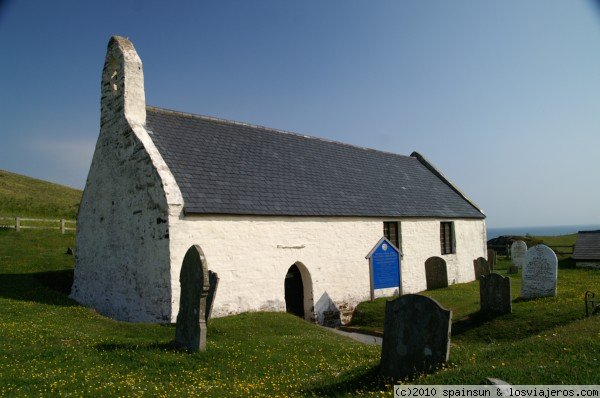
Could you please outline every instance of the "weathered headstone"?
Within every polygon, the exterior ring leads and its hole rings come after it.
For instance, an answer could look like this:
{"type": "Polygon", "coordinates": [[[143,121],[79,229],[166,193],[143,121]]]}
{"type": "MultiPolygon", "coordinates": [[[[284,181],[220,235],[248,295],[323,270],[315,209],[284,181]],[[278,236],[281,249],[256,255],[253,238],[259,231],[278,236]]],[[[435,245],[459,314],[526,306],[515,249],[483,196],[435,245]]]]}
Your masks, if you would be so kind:
{"type": "Polygon", "coordinates": [[[386,302],[386,308],[380,367],[380,371],[382,375],[399,379],[410,377],[422,372],[429,372],[434,370],[449,359],[451,320],[452,311],[444,309],[434,300],[425,296],[410,294],[386,302]]]}
{"type": "Polygon", "coordinates": [[[556,296],[558,259],[556,255],[552,249],[545,245],[541,244],[528,249],[525,258],[525,263],[522,274],[521,296],[524,298],[531,298],[552,296],[556,296]]]}
{"type": "Polygon", "coordinates": [[[433,289],[440,288],[448,286],[448,282],[447,269],[445,260],[439,257],[432,257],[427,259],[425,263],[426,281],[427,289],[433,289]]]}
{"type": "Polygon", "coordinates": [[[175,345],[181,348],[184,348],[191,352],[204,351],[206,348],[206,322],[205,318],[206,300],[209,288],[209,275],[206,261],[199,247],[194,245],[187,252],[184,258],[180,274],[180,283],[181,287],[179,312],[177,318],[176,328],[175,345]]]}
{"type": "Polygon", "coordinates": [[[218,274],[212,271],[209,271],[209,288],[206,303],[205,319],[207,324],[211,316],[213,306],[216,293],[218,287],[219,279],[218,274]]]}
{"type": "Polygon", "coordinates": [[[511,248],[511,258],[514,265],[519,268],[522,268],[524,264],[525,255],[527,251],[527,244],[521,240],[517,240],[512,243],[511,248]]]}
{"type": "Polygon", "coordinates": [[[490,271],[493,271],[495,269],[497,260],[497,254],[495,250],[487,248],[488,254],[488,262],[490,269],[490,271]]]}
{"type": "Polygon", "coordinates": [[[483,315],[490,316],[511,313],[512,309],[510,285],[510,278],[501,276],[500,274],[492,273],[481,277],[480,282],[480,310],[483,315]]]}
{"type": "Polygon", "coordinates": [[[481,278],[481,276],[489,275],[490,273],[490,269],[487,260],[482,257],[479,257],[473,261],[474,265],[475,279],[477,280],[481,278]]]}

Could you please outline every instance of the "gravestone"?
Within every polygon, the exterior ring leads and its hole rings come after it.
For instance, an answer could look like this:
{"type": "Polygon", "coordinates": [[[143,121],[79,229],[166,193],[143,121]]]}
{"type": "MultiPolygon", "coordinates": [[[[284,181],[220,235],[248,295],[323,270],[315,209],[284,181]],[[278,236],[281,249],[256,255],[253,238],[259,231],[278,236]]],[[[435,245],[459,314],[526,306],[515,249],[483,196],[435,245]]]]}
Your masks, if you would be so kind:
{"type": "Polygon", "coordinates": [[[511,313],[512,309],[510,285],[510,278],[501,276],[500,274],[492,273],[481,277],[480,282],[480,310],[483,315],[491,316],[511,313]]]}
{"type": "Polygon", "coordinates": [[[556,296],[557,278],[557,272],[558,262],[557,257],[553,250],[546,245],[540,244],[528,249],[525,258],[525,263],[522,274],[521,296],[524,298],[534,298],[541,297],[556,296]]]}
{"type": "Polygon", "coordinates": [[[174,343],[177,347],[186,349],[190,352],[204,351],[206,348],[206,321],[205,316],[206,304],[206,300],[209,288],[209,275],[206,261],[199,247],[194,245],[187,252],[184,258],[180,274],[180,285],[181,287],[179,312],[177,318],[175,339],[174,343]]]}
{"type": "Polygon", "coordinates": [[[206,305],[205,318],[207,324],[210,319],[218,285],[220,279],[216,273],[212,271],[209,271],[209,288],[206,301],[206,305]]]}
{"type": "Polygon", "coordinates": [[[488,249],[488,262],[490,269],[490,271],[493,271],[495,268],[496,267],[497,255],[496,251],[492,249],[488,249]]]}
{"type": "Polygon", "coordinates": [[[428,297],[414,294],[408,294],[391,301],[386,301],[386,307],[380,367],[380,371],[382,375],[397,379],[410,378],[421,372],[430,372],[440,367],[449,357],[451,322],[452,311],[444,309],[434,300],[428,297]]]}
{"type": "Polygon", "coordinates": [[[488,275],[490,274],[490,269],[487,260],[482,257],[479,257],[473,261],[474,265],[475,279],[477,280],[481,278],[481,276],[488,275]]]}
{"type": "Polygon", "coordinates": [[[427,259],[425,263],[426,281],[427,289],[434,289],[438,288],[447,287],[448,285],[447,269],[445,260],[439,257],[432,257],[427,259]]]}
{"type": "Polygon", "coordinates": [[[527,246],[525,242],[520,240],[516,240],[518,241],[513,242],[511,246],[511,259],[513,264],[518,268],[522,268],[524,264],[525,255],[527,251],[527,246]]]}

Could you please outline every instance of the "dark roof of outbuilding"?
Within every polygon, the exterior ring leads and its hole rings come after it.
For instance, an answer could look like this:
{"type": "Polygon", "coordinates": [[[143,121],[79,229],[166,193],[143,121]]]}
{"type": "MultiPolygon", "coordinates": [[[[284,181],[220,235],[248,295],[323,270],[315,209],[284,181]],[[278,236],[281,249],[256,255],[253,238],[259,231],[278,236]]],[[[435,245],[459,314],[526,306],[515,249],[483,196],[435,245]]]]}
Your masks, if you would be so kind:
{"type": "Polygon", "coordinates": [[[595,231],[579,231],[575,247],[572,258],[576,260],[600,260],[600,229],[595,231]]]}
{"type": "Polygon", "coordinates": [[[147,129],[178,184],[183,196],[185,213],[320,216],[436,217],[445,218],[485,218],[480,210],[418,154],[409,157],[276,130],[264,127],[171,111],[147,106],[147,129]]]}

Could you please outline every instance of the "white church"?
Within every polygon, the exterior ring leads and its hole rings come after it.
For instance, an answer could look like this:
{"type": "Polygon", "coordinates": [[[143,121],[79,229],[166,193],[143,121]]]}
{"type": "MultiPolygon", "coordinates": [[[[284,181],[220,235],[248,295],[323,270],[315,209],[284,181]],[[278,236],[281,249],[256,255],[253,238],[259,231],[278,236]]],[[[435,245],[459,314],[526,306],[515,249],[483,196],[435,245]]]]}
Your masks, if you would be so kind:
{"type": "Polygon", "coordinates": [[[419,153],[404,156],[283,131],[270,128],[146,106],[142,63],[131,42],[115,35],[109,42],[102,77],[100,131],[77,219],[75,272],[71,298],[117,320],[141,322],[174,322],[179,310],[180,274],[183,258],[189,248],[198,244],[207,267],[220,278],[211,315],[222,316],[249,311],[287,311],[319,323],[332,316],[346,323],[356,304],[370,298],[370,269],[366,256],[383,235],[402,252],[399,288],[377,291],[378,296],[413,292],[475,280],[473,260],[486,256],[486,230],[484,212],[419,153]]]}

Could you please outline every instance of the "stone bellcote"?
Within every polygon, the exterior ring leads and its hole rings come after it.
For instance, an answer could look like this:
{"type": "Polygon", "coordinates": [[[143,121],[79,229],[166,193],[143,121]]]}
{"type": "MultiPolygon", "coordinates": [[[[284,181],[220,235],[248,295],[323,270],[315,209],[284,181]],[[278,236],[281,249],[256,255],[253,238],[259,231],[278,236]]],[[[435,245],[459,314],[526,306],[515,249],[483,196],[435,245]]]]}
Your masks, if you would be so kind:
{"type": "Polygon", "coordinates": [[[103,128],[108,124],[112,124],[124,116],[129,125],[145,125],[146,119],[146,113],[144,83],[142,63],[133,45],[128,39],[118,36],[113,36],[109,41],[102,75],[101,98],[101,127],[103,128]]]}

